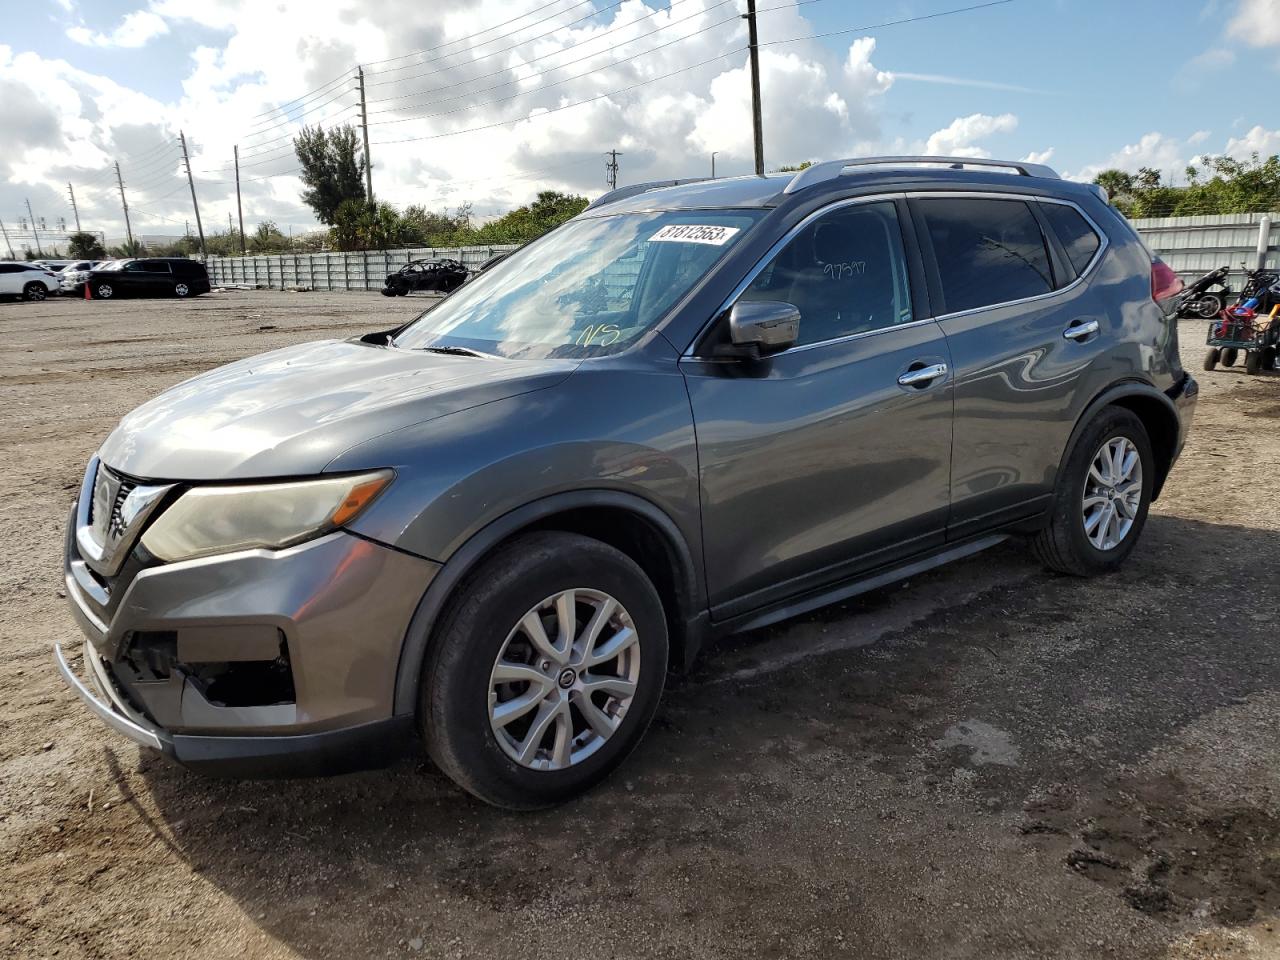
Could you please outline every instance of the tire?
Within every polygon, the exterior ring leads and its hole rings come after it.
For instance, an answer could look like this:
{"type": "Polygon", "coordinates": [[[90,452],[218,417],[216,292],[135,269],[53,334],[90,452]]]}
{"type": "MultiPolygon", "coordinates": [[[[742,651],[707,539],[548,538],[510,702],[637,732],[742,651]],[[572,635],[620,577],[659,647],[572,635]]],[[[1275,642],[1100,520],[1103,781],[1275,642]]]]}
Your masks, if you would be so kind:
{"type": "Polygon", "coordinates": [[[389,287],[385,286],[380,290],[381,294],[385,297],[393,297],[397,295],[395,290],[389,287]]]}
{"type": "Polygon", "coordinates": [[[1195,315],[1206,320],[1213,319],[1225,308],[1225,302],[1221,295],[1214,293],[1204,295],[1192,304],[1191,308],[1195,315]]]}
{"type": "MultiPolygon", "coordinates": [[[[1131,411],[1118,407],[1106,407],[1083,431],[1070,453],[1058,478],[1049,525],[1032,538],[1032,548],[1037,557],[1046,567],[1061,573],[1077,576],[1094,576],[1115,571],[1134,549],[1147,519],[1155,470],[1155,462],[1149,437],[1140,419],[1131,411]],[[1121,440],[1126,441],[1137,455],[1141,475],[1134,490],[1140,497],[1135,505],[1129,500],[1132,517],[1127,517],[1123,510],[1117,511],[1118,525],[1129,519],[1131,524],[1111,547],[1098,547],[1086,531],[1086,520],[1093,515],[1085,503],[1086,486],[1093,487],[1091,468],[1105,446],[1121,440]]],[[[1105,509],[1105,500],[1091,510],[1105,509]]],[[[1095,537],[1102,527],[1094,526],[1095,537]]]]}
{"type": "Polygon", "coordinates": [[[1230,367],[1234,365],[1238,356],[1238,352],[1237,348],[1222,348],[1220,356],[1220,361],[1223,366],[1230,367]]]}
{"type": "Polygon", "coordinates": [[[182,299],[187,298],[190,294],[190,287],[185,283],[175,283],[174,292],[175,297],[182,299]]]}
{"type": "Polygon", "coordinates": [[[47,299],[48,293],[47,289],[43,283],[37,281],[33,281],[26,284],[23,289],[23,299],[29,302],[41,302],[47,299]]]}
{"type": "Polygon", "coordinates": [[[114,295],[114,290],[110,284],[100,283],[93,289],[93,297],[97,299],[111,299],[114,295]]]}
{"type": "Polygon", "coordinates": [[[1211,348],[1207,353],[1202,367],[1206,371],[1210,371],[1214,370],[1220,358],[1220,351],[1216,348],[1211,348]]]}
{"type": "Polygon", "coordinates": [[[1245,372],[1249,375],[1257,375],[1263,370],[1263,351],[1259,350],[1251,350],[1246,352],[1245,361],[1245,372]]]}
{"type": "Polygon", "coordinates": [[[419,721],[429,755],[457,784],[485,802],[508,809],[531,810],[562,803],[598,783],[620,765],[642,737],[657,708],[667,669],[668,639],[662,603],[650,580],[629,557],[604,543],[576,534],[548,531],[522,536],[501,548],[460,583],[434,635],[420,682],[419,721]],[[609,692],[586,693],[588,704],[596,697],[596,718],[615,722],[606,737],[594,731],[578,704],[584,695],[571,658],[557,662],[539,653],[522,626],[533,617],[551,637],[559,635],[557,605],[539,605],[575,589],[575,633],[579,634],[599,598],[616,600],[620,609],[599,633],[602,643],[620,637],[629,618],[635,640],[614,660],[596,664],[601,673],[580,671],[594,683],[607,676],[624,683],[633,678],[634,690],[625,706],[609,692]],[[494,678],[500,662],[510,668],[541,671],[539,685],[520,679],[504,685],[494,678]],[[500,726],[498,706],[522,701],[534,705],[500,726]],[[565,713],[563,741],[555,711],[544,733],[533,738],[534,721],[561,708],[565,713]],[[527,763],[516,757],[522,745],[529,745],[527,763]]]}
{"type": "Polygon", "coordinates": [[[1264,371],[1272,370],[1276,367],[1277,348],[1274,346],[1268,346],[1262,350],[1262,361],[1261,366],[1264,371]]]}

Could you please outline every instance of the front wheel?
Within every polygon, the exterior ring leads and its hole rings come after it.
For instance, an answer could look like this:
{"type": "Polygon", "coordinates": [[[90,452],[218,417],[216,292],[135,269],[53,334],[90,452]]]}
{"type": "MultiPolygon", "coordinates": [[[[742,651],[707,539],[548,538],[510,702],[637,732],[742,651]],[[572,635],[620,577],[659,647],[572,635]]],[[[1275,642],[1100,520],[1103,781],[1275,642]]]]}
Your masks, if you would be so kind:
{"type": "Polygon", "coordinates": [[[1216,348],[1211,348],[1207,353],[1204,360],[1203,367],[1204,371],[1213,371],[1217,365],[1220,358],[1220,351],[1216,348]]]}
{"type": "Polygon", "coordinates": [[[563,532],[540,532],[523,536],[502,548],[461,583],[432,640],[420,687],[420,722],[427,749],[440,768],[465,789],[486,802],[510,809],[536,809],[566,801],[601,781],[621,763],[640,740],[657,708],[667,669],[668,641],[662,602],[641,568],[622,552],[594,539],[563,532]]]}
{"type": "Polygon", "coordinates": [[[1245,370],[1248,375],[1257,375],[1263,370],[1264,350],[1251,350],[1246,352],[1245,363],[1245,370]]]}
{"type": "Polygon", "coordinates": [[[42,282],[28,282],[23,289],[23,295],[24,299],[30,302],[40,302],[46,300],[48,293],[47,289],[42,282]]]}
{"type": "Polygon", "coordinates": [[[93,291],[94,297],[100,299],[109,299],[113,297],[114,293],[113,287],[109,284],[103,283],[97,285],[93,291]]]}
{"type": "Polygon", "coordinates": [[[1238,352],[1237,348],[1223,348],[1221,351],[1220,360],[1221,364],[1226,367],[1230,367],[1234,365],[1238,356],[1238,352]]]}
{"type": "Polygon", "coordinates": [[[1044,565],[1061,573],[1086,576],[1112,572],[1122,564],[1134,548],[1145,524],[1153,487],[1155,467],[1150,440],[1142,421],[1130,410],[1109,406],[1081,433],[1057,480],[1050,523],[1032,539],[1033,550],[1044,565]]]}

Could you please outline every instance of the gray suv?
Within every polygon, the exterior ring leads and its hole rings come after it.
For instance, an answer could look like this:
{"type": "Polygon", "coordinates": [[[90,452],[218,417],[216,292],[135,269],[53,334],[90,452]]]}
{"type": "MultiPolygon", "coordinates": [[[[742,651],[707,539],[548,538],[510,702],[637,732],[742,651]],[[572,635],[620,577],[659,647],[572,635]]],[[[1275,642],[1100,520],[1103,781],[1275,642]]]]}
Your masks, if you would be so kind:
{"type": "Polygon", "coordinates": [[[626,186],[498,264],[405,326],[379,334],[295,346],[219,368],[174,387],[126,416],[90,463],[66,530],[66,596],[87,639],[81,666],[57,651],[58,668],[91,710],[114,729],[195,769],[233,775],[294,775],[375,764],[420,740],[439,766],[474,795],[503,807],[530,808],[561,802],[605,777],[637,744],[655,712],[668,670],[685,668],[706,640],[791,617],[1022,535],[1049,568],[1079,576],[1111,572],[1130,554],[1187,435],[1198,386],[1180,367],[1175,330],[1164,309],[1180,284],[1100,193],[1034,164],[928,158],[822,162],[795,175],[626,186]]]}

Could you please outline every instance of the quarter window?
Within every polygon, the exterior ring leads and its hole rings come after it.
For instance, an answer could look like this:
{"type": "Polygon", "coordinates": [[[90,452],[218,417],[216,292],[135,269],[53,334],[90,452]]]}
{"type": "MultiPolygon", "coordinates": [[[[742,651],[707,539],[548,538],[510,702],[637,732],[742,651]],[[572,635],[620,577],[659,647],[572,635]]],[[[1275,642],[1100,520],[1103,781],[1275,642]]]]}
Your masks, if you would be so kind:
{"type": "Polygon", "coordinates": [[[928,198],[916,201],[933,248],[947,313],[984,307],[1048,293],[1053,289],[1053,279],[1044,238],[1033,212],[1024,201],[971,198],[928,198]]]}
{"type": "Polygon", "coordinates": [[[799,345],[817,343],[912,321],[912,317],[903,242],[895,207],[892,201],[851,205],[823,215],[801,229],[751,283],[739,299],[786,301],[800,310],[799,345]]]}
{"type": "Polygon", "coordinates": [[[1081,274],[1092,260],[1100,246],[1100,238],[1084,217],[1073,207],[1063,203],[1040,203],[1040,208],[1054,233],[1065,249],[1069,260],[1077,276],[1081,274]]]}

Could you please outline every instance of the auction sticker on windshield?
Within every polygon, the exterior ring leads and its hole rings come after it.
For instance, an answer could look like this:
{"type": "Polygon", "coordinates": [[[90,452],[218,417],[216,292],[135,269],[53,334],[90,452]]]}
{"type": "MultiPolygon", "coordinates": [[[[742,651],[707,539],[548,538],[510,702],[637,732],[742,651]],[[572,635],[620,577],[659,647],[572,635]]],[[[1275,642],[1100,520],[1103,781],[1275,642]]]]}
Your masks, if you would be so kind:
{"type": "Polygon", "coordinates": [[[727,226],[687,224],[672,224],[664,227],[649,238],[649,242],[684,242],[719,246],[724,244],[739,232],[740,228],[727,226]]]}

